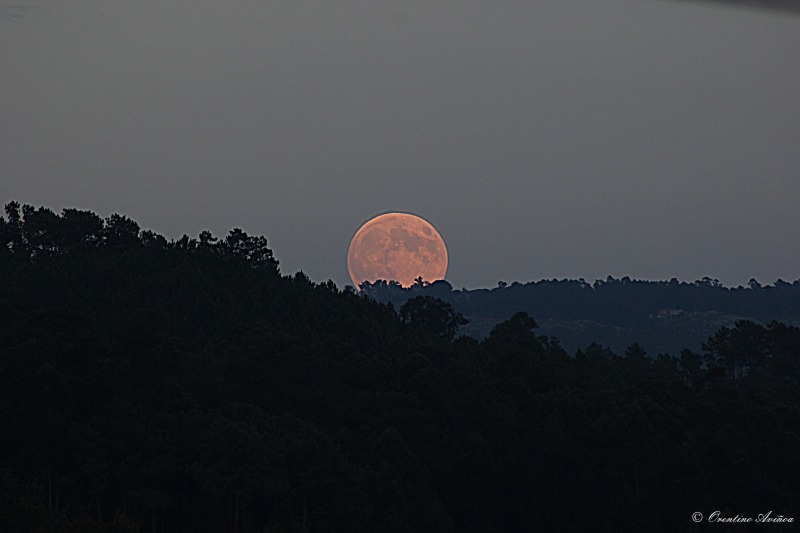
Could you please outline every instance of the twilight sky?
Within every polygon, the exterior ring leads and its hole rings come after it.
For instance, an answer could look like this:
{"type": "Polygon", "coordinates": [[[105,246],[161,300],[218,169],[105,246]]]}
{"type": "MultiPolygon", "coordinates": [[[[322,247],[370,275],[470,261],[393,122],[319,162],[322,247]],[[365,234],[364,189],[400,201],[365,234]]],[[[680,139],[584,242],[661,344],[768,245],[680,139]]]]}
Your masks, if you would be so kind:
{"type": "Polygon", "coordinates": [[[116,211],[171,239],[208,229],[220,237],[234,226],[268,238],[285,274],[302,269],[314,280],[350,284],[346,263],[348,244],[361,223],[388,210],[414,213],[430,221],[445,238],[451,259],[447,279],[457,288],[495,286],[497,281],[621,277],[693,280],[707,276],[735,286],[755,277],[763,283],[800,278],[800,16],[681,2],[615,0],[306,2],[34,1],[22,7],[0,3],[0,201],[92,210],[105,217],[116,211]]]}

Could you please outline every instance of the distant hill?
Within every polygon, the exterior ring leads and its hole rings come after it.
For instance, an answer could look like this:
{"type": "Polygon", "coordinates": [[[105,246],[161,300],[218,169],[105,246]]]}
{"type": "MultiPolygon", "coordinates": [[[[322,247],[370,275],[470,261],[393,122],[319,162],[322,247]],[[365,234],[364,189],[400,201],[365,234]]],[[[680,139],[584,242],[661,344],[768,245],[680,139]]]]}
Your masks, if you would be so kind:
{"type": "Polygon", "coordinates": [[[693,282],[632,280],[628,278],[616,279],[610,277],[590,284],[582,280],[545,280],[527,283],[500,284],[495,289],[454,290],[448,282],[419,283],[406,290],[395,283],[381,281],[363,285],[365,292],[380,301],[398,307],[415,295],[435,296],[449,303],[471,321],[459,333],[479,339],[485,338],[496,324],[523,310],[538,321],[540,333],[557,338],[567,352],[572,353],[596,341],[621,355],[629,345],[635,342],[643,346],[652,357],[660,353],[678,354],[683,347],[699,351],[706,339],[721,327],[732,327],[737,321],[745,319],[764,324],[774,320],[792,325],[800,324],[800,281],[789,283],[780,280],[770,286],[762,286],[754,279],[745,287],[727,288],[717,281],[707,278],[693,282]]]}

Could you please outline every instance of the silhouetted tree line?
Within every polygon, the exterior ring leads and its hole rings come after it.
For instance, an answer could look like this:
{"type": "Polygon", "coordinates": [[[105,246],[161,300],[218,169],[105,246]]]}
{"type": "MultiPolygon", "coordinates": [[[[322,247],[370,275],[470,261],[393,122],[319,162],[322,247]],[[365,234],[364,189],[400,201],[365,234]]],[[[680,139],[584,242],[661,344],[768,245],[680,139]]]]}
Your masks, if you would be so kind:
{"type": "Polygon", "coordinates": [[[584,319],[625,328],[647,328],[661,309],[679,309],[687,313],[713,311],[767,321],[800,316],[800,279],[791,283],[780,280],[769,286],[762,286],[753,278],[746,287],[727,288],[717,280],[706,278],[691,283],[681,282],[674,278],[669,281],[652,281],[632,280],[626,276],[619,280],[610,276],[605,280],[597,280],[592,284],[582,280],[543,280],[536,282],[507,284],[501,281],[495,289],[455,290],[444,280],[429,283],[419,280],[409,288],[404,288],[397,282],[380,280],[374,283],[365,282],[360,286],[366,293],[380,301],[401,305],[410,298],[420,295],[432,296],[446,301],[465,316],[506,319],[521,310],[535,317],[562,319],[584,319]]]}
{"type": "MultiPolygon", "coordinates": [[[[120,216],[102,219],[89,212],[66,210],[61,214],[11,203],[0,225],[0,532],[319,532],[718,531],[719,525],[690,522],[693,511],[754,515],[770,511],[798,519],[800,496],[800,329],[775,323],[764,326],[745,320],[710,337],[702,352],[650,358],[638,344],[620,356],[595,343],[571,356],[553,339],[536,334],[536,322],[525,312],[514,313],[483,341],[452,335],[464,319],[448,302],[430,297],[411,298],[398,310],[329,283],[314,284],[302,273],[283,277],[265,239],[236,230],[218,241],[209,234],[169,242],[120,216]]],[[[787,531],[786,524],[764,525],[764,531],[787,531]]]]}

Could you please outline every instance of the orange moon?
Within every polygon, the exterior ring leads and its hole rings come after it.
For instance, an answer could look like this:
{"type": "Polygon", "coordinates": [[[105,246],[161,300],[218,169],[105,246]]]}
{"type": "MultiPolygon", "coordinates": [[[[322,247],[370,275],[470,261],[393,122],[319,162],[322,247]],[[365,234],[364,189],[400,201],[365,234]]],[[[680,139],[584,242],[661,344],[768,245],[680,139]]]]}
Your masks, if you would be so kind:
{"type": "Polygon", "coordinates": [[[350,244],[347,258],[349,274],[356,288],[365,281],[372,283],[380,279],[388,281],[397,281],[404,287],[410,287],[418,277],[430,282],[444,279],[448,265],[448,255],[444,241],[436,229],[428,221],[413,215],[397,212],[380,215],[368,221],[357,231],[350,244]]]}

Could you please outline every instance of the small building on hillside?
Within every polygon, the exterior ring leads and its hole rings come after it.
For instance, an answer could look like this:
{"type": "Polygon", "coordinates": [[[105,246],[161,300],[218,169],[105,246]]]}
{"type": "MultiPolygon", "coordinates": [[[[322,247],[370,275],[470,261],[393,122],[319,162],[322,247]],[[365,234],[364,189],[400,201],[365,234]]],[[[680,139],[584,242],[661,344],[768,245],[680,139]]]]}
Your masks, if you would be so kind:
{"type": "Polygon", "coordinates": [[[668,309],[659,309],[658,317],[659,319],[672,318],[680,315],[684,313],[684,311],[680,309],[672,309],[666,308],[668,309]]]}

